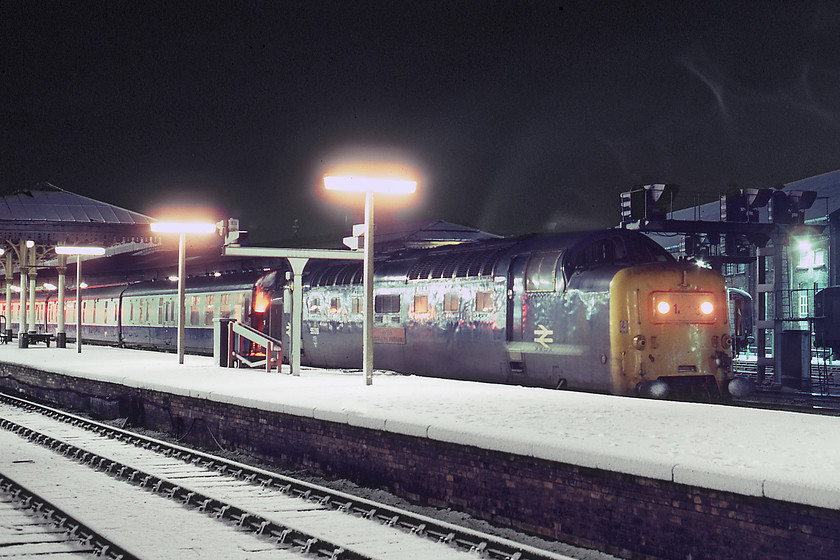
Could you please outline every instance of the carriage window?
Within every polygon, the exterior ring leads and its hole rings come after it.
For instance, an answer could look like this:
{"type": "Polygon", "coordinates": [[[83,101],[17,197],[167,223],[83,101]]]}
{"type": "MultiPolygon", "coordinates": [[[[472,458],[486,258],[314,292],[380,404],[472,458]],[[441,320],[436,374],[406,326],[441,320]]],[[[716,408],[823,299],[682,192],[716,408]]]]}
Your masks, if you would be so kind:
{"type": "Polygon", "coordinates": [[[477,292],[475,300],[476,304],[476,312],[488,312],[493,310],[492,292],[477,292]]]}
{"type": "Polygon", "coordinates": [[[231,313],[231,294],[220,294],[220,317],[225,318],[229,318],[231,313]]]}
{"type": "Polygon", "coordinates": [[[530,257],[526,269],[526,291],[555,291],[555,284],[557,263],[562,253],[558,251],[553,252],[537,253],[530,257]]]}
{"type": "Polygon", "coordinates": [[[190,314],[189,323],[191,325],[199,325],[200,313],[200,309],[199,296],[191,296],[190,314]]]}
{"type": "Polygon", "coordinates": [[[213,315],[214,317],[215,301],[215,295],[207,295],[205,300],[205,304],[204,325],[212,325],[213,315]]]}
{"type": "MultiPolygon", "coordinates": [[[[235,294],[233,311],[234,311],[233,318],[239,321],[243,321],[245,318],[243,310],[243,302],[244,298],[242,293],[235,294]]],[[[244,301],[245,306],[246,310],[247,308],[249,301],[244,301]]]]}
{"type": "Polygon", "coordinates": [[[363,311],[362,298],[355,295],[352,299],[352,305],[351,312],[355,314],[364,312],[363,311]]]}
{"type": "Polygon", "coordinates": [[[414,298],[414,315],[424,315],[429,313],[428,299],[428,295],[416,295],[414,298]]]}
{"type": "Polygon", "coordinates": [[[460,304],[460,298],[459,294],[453,293],[448,293],[444,295],[443,311],[448,312],[458,312],[460,304]]]}
{"type": "Polygon", "coordinates": [[[386,295],[381,295],[375,296],[374,309],[376,313],[400,313],[400,294],[388,294],[386,295]]]}

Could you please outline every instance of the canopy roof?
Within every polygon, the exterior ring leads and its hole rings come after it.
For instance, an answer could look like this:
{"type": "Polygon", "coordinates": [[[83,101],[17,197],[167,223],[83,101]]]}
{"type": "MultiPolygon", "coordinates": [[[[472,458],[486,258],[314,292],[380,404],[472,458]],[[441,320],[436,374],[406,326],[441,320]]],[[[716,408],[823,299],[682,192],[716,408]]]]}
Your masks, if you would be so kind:
{"type": "Polygon", "coordinates": [[[154,220],[147,216],[70,192],[48,183],[39,183],[30,188],[22,189],[0,198],[0,236],[3,241],[14,243],[23,239],[32,240],[39,244],[88,244],[109,245],[131,241],[149,240],[152,236],[149,226],[154,220]]]}

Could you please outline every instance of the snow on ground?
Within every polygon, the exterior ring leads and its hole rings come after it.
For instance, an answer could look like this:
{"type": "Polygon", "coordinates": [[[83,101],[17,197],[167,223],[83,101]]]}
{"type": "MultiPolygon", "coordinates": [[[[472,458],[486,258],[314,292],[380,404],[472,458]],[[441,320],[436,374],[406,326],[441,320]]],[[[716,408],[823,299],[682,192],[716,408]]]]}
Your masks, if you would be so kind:
{"type": "Polygon", "coordinates": [[[79,354],[73,349],[33,347],[22,349],[9,345],[0,347],[0,360],[65,374],[203,398],[451,442],[721,490],[840,510],[840,418],[702,404],[668,402],[377,373],[372,386],[366,386],[360,373],[304,368],[301,376],[216,367],[210,357],[186,356],[185,364],[179,366],[176,355],[88,346],[79,354]]]}

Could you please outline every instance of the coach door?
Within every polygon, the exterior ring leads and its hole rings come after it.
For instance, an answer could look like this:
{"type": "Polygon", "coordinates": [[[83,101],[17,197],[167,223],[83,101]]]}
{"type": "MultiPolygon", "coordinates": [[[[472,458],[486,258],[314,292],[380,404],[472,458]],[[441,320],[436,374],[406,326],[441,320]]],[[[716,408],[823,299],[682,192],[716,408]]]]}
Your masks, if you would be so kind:
{"type": "Polygon", "coordinates": [[[513,260],[508,270],[507,289],[506,335],[508,342],[519,342],[523,340],[523,322],[524,286],[525,272],[529,256],[519,256],[513,260]]]}

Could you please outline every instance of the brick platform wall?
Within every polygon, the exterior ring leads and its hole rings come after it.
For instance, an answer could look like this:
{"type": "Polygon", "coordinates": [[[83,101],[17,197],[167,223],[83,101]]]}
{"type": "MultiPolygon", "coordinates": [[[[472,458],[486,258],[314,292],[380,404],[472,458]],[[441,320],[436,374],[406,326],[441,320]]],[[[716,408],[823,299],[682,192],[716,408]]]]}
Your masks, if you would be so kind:
{"type": "Polygon", "coordinates": [[[619,474],[330,422],[53,374],[0,363],[0,388],[5,392],[94,413],[106,418],[127,417],[132,425],[168,432],[188,442],[212,449],[221,444],[285,468],[309,470],[319,474],[344,477],[364,485],[386,489],[416,503],[457,509],[505,526],[630,558],[703,559],[835,559],[840,548],[840,512],[698,488],[635,476],[619,474]]]}

